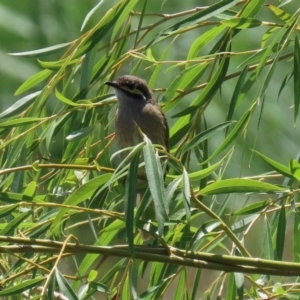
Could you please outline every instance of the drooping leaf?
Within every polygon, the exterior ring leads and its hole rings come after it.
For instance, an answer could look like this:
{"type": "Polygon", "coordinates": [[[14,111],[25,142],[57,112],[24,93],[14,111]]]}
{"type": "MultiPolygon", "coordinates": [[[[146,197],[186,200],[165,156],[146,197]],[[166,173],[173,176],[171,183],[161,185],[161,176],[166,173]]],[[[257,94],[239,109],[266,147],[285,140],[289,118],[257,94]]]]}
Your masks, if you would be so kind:
{"type": "Polygon", "coordinates": [[[267,183],[249,179],[236,178],[234,179],[226,179],[212,183],[200,191],[200,194],[205,196],[210,195],[222,194],[231,193],[249,193],[253,192],[258,193],[276,193],[286,191],[286,189],[267,183]]]}

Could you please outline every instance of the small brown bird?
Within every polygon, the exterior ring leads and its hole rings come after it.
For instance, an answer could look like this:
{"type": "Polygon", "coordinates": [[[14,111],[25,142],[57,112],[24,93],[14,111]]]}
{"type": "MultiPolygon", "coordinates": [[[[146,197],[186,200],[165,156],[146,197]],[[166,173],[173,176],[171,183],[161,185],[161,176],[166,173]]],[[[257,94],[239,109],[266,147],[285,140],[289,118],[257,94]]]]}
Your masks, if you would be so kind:
{"type": "MultiPolygon", "coordinates": [[[[104,82],[109,86],[113,87],[118,101],[118,108],[115,119],[115,131],[117,143],[119,148],[122,149],[133,146],[143,141],[143,138],[137,127],[138,126],[145,135],[150,139],[152,143],[162,145],[169,153],[169,130],[166,118],[163,112],[154,99],[152,94],[145,80],[135,76],[125,75],[114,81],[104,82]]],[[[151,237],[144,231],[139,230],[144,241],[148,240],[151,237]]],[[[143,192],[137,192],[137,201],[139,205],[143,196],[143,192]]],[[[124,158],[128,154],[124,152],[120,155],[124,158]]],[[[141,219],[145,220],[148,218],[144,214],[141,219]]],[[[144,170],[140,170],[139,174],[144,173],[144,170]]],[[[153,203],[150,207],[154,208],[153,203]]]]}
{"type": "Polygon", "coordinates": [[[115,130],[116,138],[119,148],[121,149],[135,145],[143,141],[143,139],[137,128],[136,123],[145,135],[150,139],[153,144],[160,144],[169,152],[169,130],[166,118],[161,109],[153,98],[153,96],[145,80],[135,76],[126,75],[118,78],[117,80],[104,83],[114,88],[115,93],[118,100],[118,108],[115,120],[115,130]]]}

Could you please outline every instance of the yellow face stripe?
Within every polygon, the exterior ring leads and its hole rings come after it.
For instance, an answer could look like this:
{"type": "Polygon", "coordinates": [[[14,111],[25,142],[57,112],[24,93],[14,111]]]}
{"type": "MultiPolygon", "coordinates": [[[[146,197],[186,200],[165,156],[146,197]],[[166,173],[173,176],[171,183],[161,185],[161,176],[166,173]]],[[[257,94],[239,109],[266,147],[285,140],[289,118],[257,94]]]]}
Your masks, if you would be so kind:
{"type": "Polygon", "coordinates": [[[146,99],[145,95],[138,89],[137,88],[131,89],[128,87],[123,85],[119,87],[123,88],[121,89],[128,91],[130,93],[142,96],[145,100],[146,99]]]}

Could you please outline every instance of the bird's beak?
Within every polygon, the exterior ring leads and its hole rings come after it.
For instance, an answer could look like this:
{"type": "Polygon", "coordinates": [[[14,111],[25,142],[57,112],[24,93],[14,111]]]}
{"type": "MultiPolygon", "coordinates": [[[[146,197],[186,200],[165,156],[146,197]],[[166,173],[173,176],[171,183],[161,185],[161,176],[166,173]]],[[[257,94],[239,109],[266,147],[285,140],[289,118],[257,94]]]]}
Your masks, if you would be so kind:
{"type": "Polygon", "coordinates": [[[119,86],[117,82],[115,81],[108,81],[103,84],[105,84],[109,86],[117,88],[119,86]]]}

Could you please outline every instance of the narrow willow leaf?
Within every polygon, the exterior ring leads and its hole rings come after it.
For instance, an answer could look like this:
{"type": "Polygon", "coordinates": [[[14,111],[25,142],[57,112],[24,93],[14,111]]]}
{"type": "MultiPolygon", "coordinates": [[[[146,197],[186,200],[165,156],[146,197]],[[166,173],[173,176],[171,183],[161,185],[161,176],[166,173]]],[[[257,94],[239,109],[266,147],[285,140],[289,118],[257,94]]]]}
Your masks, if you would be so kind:
{"type": "Polygon", "coordinates": [[[52,70],[58,70],[62,67],[64,67],[72,65],[79,63],[79,59],[76,59],[70,60],[66,58],[58,61],[42,61],[38,59],[38,63],[45,69],[52,70]]]}
{"type": "Polygon", "coordinates": [[[264,161],[276,171],[285,176],[290,177],[288,178],[293,178],[293,175],[290,169],[290,168],[287,167],[271,159],[259,152],[255,150],[252,150],[257,154],[258,154],[260,158],[264,161]]]}
{"type": "Polygon", "coordinates": [[[296,34],[295,38],[294,57],[294,73],[293,71],[294,77],[294,125],[296,122],[299,110],[300,98],[300,52],[300,48],[298,36],[296,34]]]}
{"type": "MultiPolygon", "coordinates": [[[[148,83],[149,87],[152,88],[153,88],[159,74],[163,66],[163,64],[156,64],[148,83]]],[[[168,45],[161,56],[158,61],[164,61],[168,54],[170,50],[171,48],[172,50],[173,45],[176,40],[176,36],[168,45]]],[[[145,3],[147,2],[146,0],[145,3]]]]}
{"type": "Polygon", "coordinates": [[[227,285],[226,300],[231,300],[236,298],[236,290],[234,274],[232,272],[229,276],[229,281],[227,285]]]}
{"type": "Polygon", "coordinates": [[[0,217],[3,218],[8,215],[12,213],[18,206],[19,208],[18,204],[14,204],[16,205],[7,205],[0,209],[0,217]]]}
{"type": "Polygon", "coordinates": [[[160,163],[157,162],[152,144],[148,137],[144,135],[144,140],[146,144],[143,149],[144,155],[146,173],[151,193],[154,203],[156,214],[158,225],[158,230],[160,237],[163,234],[164,224],[168,219],[165,208],[165,196],[164,185],[163,174],[160,163]]]}
{"type": "Polygon", "coordinates": [[[194,148],[203,141],[209,138],[210,138],[216,134],[229,126],[235,122],[231,121],[228,121],[230,122],[225,122],[217,125],[206,130],[198,134],[194,137],[186,144],[184,146],[182,150],[182,153],[186,152],[194,148]]]}
{"type": "Polygon", "coordinates": [[[65,48],[73,43],[74,42],[67,42],[69,43],[64,43],[52,46],[49,47],[36,50],[29,51],[16,53],[7,53],[10,55],[24,57],[40,57],[44,55],[49,55],[61,50],[61,49],[65,48]]]}
{"type": "Polygon", "coordinates": [[[25,190],[24,191],[24,195],[26,195],[30,197],[33,197],[35,193],[37,185],[37,182],[35,181],[31,181],[27,186],[25,190]]]}
{"type": "Polygon", "coordinates": [[[179,279],[177,285],[177,289],[176,287],[175,293],[174,300],[179,300],[183,299],[186,289],[187,289],[186,284],[187,280],[186,275],[186,270],[184,269],[182,269],[180,273],[180,274],[177,274],[177,276],[179,275],[179,279]]]}
{"type": "Polygon", "coordinates": [[[270,9],[270,11],[274,13],[279,19],[285,23],[290,20],[292,16],[285,11],[284,11],[278,7],[270,4],[266,5],[266,7],[270,9]]]}
{"type": "MultiPolygon", "coordinates": [[[[71,205],[75,206],[86,200],[93,195],[96,189],[97,189],[109,181],[112,175],[112,174],[107,173],[102,175],[101,175],[92,179],[75,190],[67,199],[64,204],[67,205],[71,205]]],[[[60,226],[61,219],[62,219],[65,213],[67,213],[68,209],[64,208],[58,212],[53,222],[52,223],[52,228],[56,228],[56,230],[58,230],[58,226],[60,226]]]]}
{"type": "Polygon", "coordinates": [[[74,142],[85,138],[90,135],[90,134],[95,128],[95,126],[89,126],[84,128],[83,128],[68,135],[66,138],[69,142],[74,142]]]}
{"type": "Polygon", "coordinates": [[[222,24],[232,28],[242,29],[258,27],[261,26],[262,22],[258,20],[249,18],[244,18],[240,17],[242,18],[235,18],[228,20],[221,21],[222,24]]]}
{"type": "MultiPolygon", "coordinates": [[[[293,254],[294,262],[300,262],[300,239],[298,238],[294,238],[293,241],[293,254]]],[[[294,231],[293,229],[294,235],[295,237],[299,235],[300,229],[300,214],[298,210],[297,210],[294,215],[294,231]]]]}
{"type": "MultiPolygon", "coordinates": [[[[122,298],[120,299],[125,300],[126,300],[131,298],[130,287],[130,285],[128,273],[126,275],[125,281],[123,285],[122,294],[122,298]]],[[[135,299],[134,297],[133,299],[135,299]]]]}
{"type": "MultiPolygon", "coordinates": [[[[85,91],[88,87],[89,86],[92,69],[94,64],[94,59],[97,48],[93,48],[85,54],[84,60],[82,64],[81,65],[80,87],[80,89],[81,91],[85,91]]],[[[83,94],[81,93],[81,97],[84,98],[86,97],[86,93],[83,94]]]]}
{"type": "Polygon", "coordinates": [[[7,192],[0,192],[0,200],[6,202],[10,203],[14,203],[22,201],[30,202],[34,200],[33,197],[30,197],[26,195],[22,194],[7,192]]]}
{"type": "Polygon", "coordinates": [[[24,213],[20,214],[11,221],[1,230],[0,234],[3,236],[10,236],[14,235],[14,233],[17,227],[27,218],[33,213],[30,210],[24,213]]]}
{"type": "MultiPolygon", "coordinates": [[[[197,181],[208,176],[218,168],[222,162],[223,161],[220,161],[208,167],[198,171],[190,173],[188,175],[190,181],[197,181]]],[[[177,178],[180,179],[181,177],[181,175],[167,175],[168,178],[172,178],[173,179],[177,178]]]]}
{"type": "Polygon", "coordinates": [[[37,277],[37,278],[26,280],[16,284],[11,287],[6,288],[0,291],[0,296],[7,296],[14,295],[18,294],[19,296],[23,292],[30,289],[34,287],[37,287],[41,282],[45,280],[45,277],[37,277]]]}
{"type": "Polygon", "coordinates": [[[196,84],[201,78],[206,70],[208,66],[208,64],[207,63],[203,63],[201,64],[197,64],[188,68],[184,70],[183,74],[181,74],[181,78],[182,77],[180,82],[178,85],[177,89],[182,90],[187,90],[195,86],[196,84]]]}
{"type": "Polygon", "coordinates": [[[272,238],[272,233],[268,219],[266,215],[264,215],[263,234],[263,255],[262,257],[266,259],[273,260],[274,258],[274,254],[272,238]]]}
{"type": "Polygon", "coordinates": [[[127,236],[128,240],[128,244],[130,251],[132,257],[134,257],[134,211],[136,203],[136,199],[137,195],[136,190],[136,185],[138,170],[140,153],[138,151],[133,157],[132,161],[131,161],[126,182],[124,202],[125,210],[125,219],[127,236]]]}
{"type": "Polygon", "coordinates": [[[281,85],[279,90],[278,93],[278,100],[279,98],[281,94],[281,93],[291,78],[293,77],[294,73],[294,68],[290,68],[290,69],[287,74],[284,78],[281,85]]]}
{"type": "Polygon", "coordinates": [[[169,208],[170,203],[174,194],[182,180],[182,178],[179,178],[174,180],[167,186],[166,191],[166,203],[165,207],[168,208],[169,208]]]}
{"type": "Polygon", "coordinates": [[[102,4],[103,2],[103,0],[100,0],[98,4],[93,7],[88,13],[85,18],[82,24],[80,31],[82,31],[85,27],[91,17],[102,4]]]}
{"type": "MultiPolygon", "coordinates": [[[[131,292],[133,299],[137,299],[138,297],[137,293],[139,284],[139,278],[140,280],[139,273],[139,267],[140,263],[136,260],[134,260],[131,265],[130,272],[130,286],[131,292]]],[[[130,299],[130,298],[131,297],[127,298],[130,299]]]]}
{"type": "Polygon", "coordinates": [[[38,91],[38,92],[33,93],[22,98],[16,102],[11,106],[5,110],[5,111],[0,114],[0,118],[8,118],[16,115],[22,112],[31,104],[32,104],[35,99],[41,92],[42,91],[38,91]]]}
{"type": "Polygon", "coordinates": [[[236,273],[235,271],[234,275],[236,288],[237,288],[237,292],[239,300],[243,300],[244,298],[244,274],[240,273],[236,273]]]}
{"type": "Polygon", "coordinates": [[[228,135],[223,142],[211,156],[205,161],[202,163],[204,164],[208,162],[214,158],[218,155],[236,140],[237,136],[241,133],[248,124],[249,121],[251,116],[251,111],[246,111],[246,112],[241,118],[232,130],[228,135]]]}
{"type": "Polygon", "coordinates": [[[265,0],[252,0],[248,2],[246,2],[248,3],[244,6],[241,14],[240,17],[245,18],[252,18],[260,11],[262,6],[265,5],[265,0]]]}
{"type": "Polygon", "coordinates": [[[146,0],[144,2],[144,3],[143,7],[141,11],[141,14],[139,18],[139,22],[138,25],[136,35],[135,35],[134,48],[136,48],[138,41],[138,40],[140,33],[143,22],[146,9],[148,1],[146,0]]]}
{"type": "Polygon", "coordinates": [[[270,202],[268,201],[260,201],[251,204],[238,210],[231,214],[232,215],[243,215],[256,213],[261,211],[265,208],[270,205],[270,202]]]}
{"type": "Polygon", "coordinates": [[[186,212],[186,216],[187,220],[189,220],[191,215],[190,211],[191,209],[190,196],[191,198],[190,185],[188,174],[186,170],[184,168],[183,170],[182,177],[183,189],[182,189],[184,201],[183,200],[185,210],[186,212]]]}
{"type": "Polygon", "coordinates": [[[29,118],[14,119],[1,123],[0,124],[0,128],[6,128],[17,127],[26,125],[45,120],[43,118],[31,117],[27,117],[29,118]]]}
{"type": "Polygon", "coordinates": [[[210,100],[220,87],[227,72],[228,66],[228,62],[229,62],[228,58],[223,58],[218,66],[218,67],[211,79],[198,97],[193,101],[189,107],[178,113],[172,116],[172,118],[175,118],[187,115],[193,113],[208,101],[210,100]]]}
{"type": "Polygon", "coordinates": [[[225,27],[227,26],[222,25],[215,27],[214,27],[210,29],[204,33],[194,41],[190,48],[189,52],[187,56],[187,60],[190,60],[196,57],[196,56],[202,48],[214,39],[223,31],[227,28],[225,27]]]}
{"type": "Polygon", "coordinates": [[[68,282],[62,275],[58,270],[56,267],[55,272],[56,281],[59,287],[59,291],[66,297],[70,300],[79,300],[77,297],[75,292],[71,287],[68,282]]]}
{"type": "Polygon", "coordinates": [[[283,202],[280,212],[277,226],[276,243],[276,249],[275,251],[276,255],[275,259],[278,260],[282,260],[285,243],[286,227],[286,215],[285,206],[283,202]]]}
{"type": "Polygon", "coordinates": [[[115,38],[117,34],[117,33],[123,24],[125,20],[129,15],[131,11],[138,1],[139,0],[131,0],[127,1],[123,8],[121,13],[116,20],[113,31],[111,37],[111,44],[115,38]]]}
{"type": "Polygon", "coordinates": [[[33,87],[47,78],[52,74],[52,71],[47,69],[39,72],[30,77],[23,83],[21,85],[14,94],[15,96],[23,93],[33,87]]]}
{"type": "Polygon", "coordinates": [[[198,289],[200,284],[200,280],[202,271],[200,268],[198,268],[196,274],[194,282],[193,287],[192,293],[191,300],[195,300],[199,298],[196,298],[198,289]]]}
{"type": "Polygon", "coordinates": [[[249,192],[258,193],[273,193],[286,191],[285,189],[271,184],[258,181],[249,179],[236,178],[234,179],[227,179],[215,182],[209,185],[200,191],[200,194],[205,196],[210,195],[222,194],[231,193],[251,193],[249,192]]]}
{"type": "Polygon", "coordinates": [[[185,137],[186,137],[190,130],[192,126],[192,123],[190,122],[186,123],[187,122],[183,122],[186,124],[181,127],[179,127],[183,124],[181,122],[183,118],[187,118],[185,119],[188,120],[190,119],[190,116],[188,115],[179,119],[172,127],[171,131],[170,132],[172,135],[169,141],[170,147],[171,150],[176,145],[185,137]],[[171,133],[175,131],[172,130],[175,127],[177,127],[181,128],[180,129],[176,132],[173,134],[171,133]]]}
{"type": "MultiPolygon", "coordinates": [[[[239,77],[234,89],[230,103],[226,120],[229,121],[231,120],[234,113],[236,107],[238,103],[239,96],[241,95],[245,81],[248,71],[248,66],[244,67],[239,77]]],[[[228,131],[228,127],[226,130],[226,134],[228,131]]]]}
{"type": "MultiPolygon", "coordinates": [[[[274,50],[275,45],[278,43],[280,44],[280,40],[285,45],[288,35],[290,35],[298,21],[298,16],[296,15],[284,25],[284,27],[280,29],[276,36],[273,39],[271,43],[267,48],[259,63],[258,67],[256,69],[256,76],[258,77],[265,66],[266,62],[267,61],[274,50]]],[[[280,51],[277,50],[277,59],[280,52],[280,51]]]]}
{"type": "Polygon", "coordinates": [[[300,164],[299,162],[295,160],[291,160],[290,163],[290,169],[293,176],[296,180],[300,181],[300,164]]]}
{"type": "Polygon", "coordinates": [[[63,95],[56,89],[55,90],[55,95],[57,99],[66,104],[72,106],[78,106],[78,103],[73,102],[73,101],[68,99],[63,95]]]}

